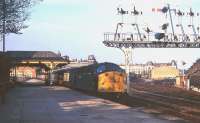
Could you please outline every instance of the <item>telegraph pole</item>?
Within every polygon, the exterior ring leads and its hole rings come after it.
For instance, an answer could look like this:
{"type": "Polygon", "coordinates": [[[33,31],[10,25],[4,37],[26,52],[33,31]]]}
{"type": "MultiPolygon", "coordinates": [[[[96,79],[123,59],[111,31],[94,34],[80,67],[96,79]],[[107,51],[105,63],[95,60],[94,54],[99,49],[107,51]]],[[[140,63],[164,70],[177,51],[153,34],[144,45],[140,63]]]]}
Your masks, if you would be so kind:
{"type": "Polygon", "coordinates": [[[3,0],[3,32],[2,36],[3,42],[3,52],[5,52],[5,42],[6,28],[6,2],[7,1],[3,0]]]}

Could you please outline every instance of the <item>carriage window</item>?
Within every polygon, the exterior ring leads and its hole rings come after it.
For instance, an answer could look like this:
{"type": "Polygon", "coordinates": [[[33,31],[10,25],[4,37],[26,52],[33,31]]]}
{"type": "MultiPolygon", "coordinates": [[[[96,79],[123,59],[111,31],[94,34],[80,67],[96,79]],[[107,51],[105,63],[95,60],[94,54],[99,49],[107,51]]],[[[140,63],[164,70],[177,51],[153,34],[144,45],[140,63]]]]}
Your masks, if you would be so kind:
{"type": "Polygon", "coordinates": [[[69,73],[64,73],[63,81],[69,81],[69,73]]]}
{"type": "Polygon", "coordinates": [[[98,67],[96,72],[99,73],[100,73],[106,70],[106,69],[105,65],[102,65],[98,67]]]}

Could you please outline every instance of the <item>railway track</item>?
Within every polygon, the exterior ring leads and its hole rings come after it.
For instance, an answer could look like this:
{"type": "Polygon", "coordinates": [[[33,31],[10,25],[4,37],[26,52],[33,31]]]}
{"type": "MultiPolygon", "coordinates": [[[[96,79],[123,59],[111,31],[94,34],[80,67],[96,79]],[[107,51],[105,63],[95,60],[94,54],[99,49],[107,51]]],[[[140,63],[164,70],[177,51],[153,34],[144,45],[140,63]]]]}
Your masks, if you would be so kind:
{"type": "MultiPolygon", "coordinates": [[[[140,102],[142,103],[137,105],[143,106],[148,108],[152,108],[164,113],[169,114],[171,114],[177,116],[195,123],[199,123],[200,119],[200,102],[198,101],[190,100],[182,98],[167,96],[162,95],[149,92],[145,91],[141,91],[134,89],[132,89],[130,94],[129,95],[131,96],[126,96],[121,98],[121,100],[127,100],[128,101],[123,104],[130,105],[130,106],[133,105],[129,103],[135,103],[134,100],[137,100],[136,103],[140,103],[140,102]]],[[[123,102],[125,101],[121,101],[123,102]]]]}
{"type": "Polygon", "coordinates": [[[183,101],[185,102],[199,104],[200,106],[200,101],[192,100],[184,98],[169,96],[159,94],[146,91],[143,91],[135,89],[131,89],[132,92],[139,93],[149,94],[150,95],[159,97],[168,99],[172,100],[170,99],[174,100],[183,101]]]}
{"type": "Polygon", "coordinates": [[[189,121],[190,122],[195,123],[199,123],[200,119],[200,102],[198,101],[190,100],[182,98],[167,96],[153,93],[145,91],[141,91],[134,89],[132,89],[131,92],[132,93],[128,95],[126,94],[118,96],[118,94],[91,94],[98,97],[106,99],[125,105],[133,107],[144,107],[149,109],[153,109],[164,114],[166,114],[179,117],[189,121]]]}

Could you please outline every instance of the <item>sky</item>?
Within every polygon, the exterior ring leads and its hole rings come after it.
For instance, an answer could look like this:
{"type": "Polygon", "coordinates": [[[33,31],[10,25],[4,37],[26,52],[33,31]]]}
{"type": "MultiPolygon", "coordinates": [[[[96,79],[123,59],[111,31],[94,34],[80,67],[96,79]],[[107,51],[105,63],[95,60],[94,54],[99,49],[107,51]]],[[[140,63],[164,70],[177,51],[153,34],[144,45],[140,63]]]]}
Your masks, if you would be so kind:
{"type": "MultiPolygon", "coordinates": [[[[120,17],[117,14],[116,7],[122,7],[130,10],[134,4],[138,9],[143,11],[143,16],[139,17],[137,21],[141,27],[148,26],[152,27],[156,31],[160,31],[160,25],[166,21],[165,16],[160,14],[161,13],[152,12],[152,8],[161,8],[169,2],[173,8],[180,8],[186,11],[191,7],[196,11],[200,12],[200,8],[198,6],[200,2],[199,0],[129,0],[44,0],[43,2],[37,5],[30,10],[31,14],[30,18],[26,22],[29,26],[29,28],[22,30],[23,34],[19,35],[10,34],[6,38],[6,50],[32,50],[47,51],[61,52],[62,55],[67,55],[71,58],[87,58],[87,55],[94,54],[99,62],[105,62],[124,63],[124,58],[123,53],[119,49],[106,47],[102,42],[104,38],[104,32],[115,32],[116,24],[120,21],[120,17]]],[[[169,62],[174,59],[181,65],[181,61],[185,61],[187,68],[193,64],[200,56],[200,49],[151,49],[142,48],[138,49],[133,49],[133,63],[145,63],[149,61],[158,62],[169,62]]],[[[183,18],[183,23],[187,25],[189,22],[189,18],[183,18]]],[[[135,20],[131,17],[125,18],[127,22],[135,20]]],[[[194,24],[199,25],[198,18],[197,17],[194,24]]],[[[185,29],[190,33],[191,33],[191,30],[185,29]]],[[[181,30],[176,29],[177,32],[181,30]]],[[[174,21],[177,22],[176,18],[174,21]]]]}

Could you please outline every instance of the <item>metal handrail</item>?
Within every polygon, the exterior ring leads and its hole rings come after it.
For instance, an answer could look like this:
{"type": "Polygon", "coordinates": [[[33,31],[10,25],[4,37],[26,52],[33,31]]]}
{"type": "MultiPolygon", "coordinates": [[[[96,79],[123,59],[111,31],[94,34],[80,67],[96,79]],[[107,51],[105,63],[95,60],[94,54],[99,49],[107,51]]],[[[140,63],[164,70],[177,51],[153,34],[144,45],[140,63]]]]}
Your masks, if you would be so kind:
{"type": "Polygon", "coordinates": [[[197,40],[194,34],[183,35],[181,34],[175,34],[176,38],[175,36],[174,38],[172,33],[167,33],[165,37],[163,39],[159,40],[155,39],[154,34],[156,33],[144,34],[146,33],[141,33],[142,37],[142,40],[140,40],[140,38],[138,34],[139,33],[130,33],[132,32],[124,33],[119,33],[107,32],[105,33],[104,34],[104,41],[123,41],[121,42],[125,41],[136,42],[144,41],[151,42],[155,41],[168,42],[199,42],[200,40],[200,36],[198,36],[197,40]]]}

